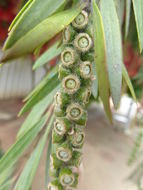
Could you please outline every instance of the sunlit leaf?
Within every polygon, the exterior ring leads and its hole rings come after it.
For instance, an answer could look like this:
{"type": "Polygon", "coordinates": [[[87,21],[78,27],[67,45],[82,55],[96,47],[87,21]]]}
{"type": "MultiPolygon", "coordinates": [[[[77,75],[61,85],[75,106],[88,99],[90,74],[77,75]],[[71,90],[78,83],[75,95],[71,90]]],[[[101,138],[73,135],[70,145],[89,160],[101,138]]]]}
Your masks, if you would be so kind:
{"type": "MultiPolygon", "coordinates": [[[[41,22],[29,31],[26,33],[13,44],[11,48],[8,48],[7,45],[5,47],[5,52],[4,52],[2,60],[3,62],[9,59],[23,55],[29,53],[33,52],[36,48],[48,41],[58,33],[64,29],[68,24],[72,22],[72,21],[79,13],[81,9],[79,8],[75,8],[75,7],[68,10],[54,14],[54,15],[49,17],[41,22]]],[[[10,41],[11,41],[11,35],[10,35],[7,40],[6,44],[10,41]]]]}
{"type": "Polygon", "coordinates": [[[12,24],[11,28],[10,26],[11,31],[7,40],[5,44],[5,49],[9,49],[10,48],[19,40],[25,35],[31,31],[39,24],[50,16],[57,11],[57,9],[66,1],[64,0],[53,0],[55,1],[49,0],[35,0],[31,1],[31,0],[27,2],[27,3],[20,12],[12,24]]]}
{"type": "Polygon", "coordinates": [[[120,100],[121,91],[122,77],[122,66],[123,62],[122,47],[121,34],[119,22],[115,6],[114,0],[101,0],[100,3],[100,8],[103,21],[105,37],[106,45],[107,65],[109,78],[110,84],[110,88],[113,101],[115,107],[117,108],[120,100]]]}
{"type": "Polygon", "coordinates": [[[103,27],[102,18],[98,8],[94,1],[94,0],[92,1],[93,9],[93,20],[94,34],[94,38],[95,56],[96,69],[97,73],[98,81],[99,94],[103,102],[106,113],[109,119],[112,120],[111,112],[110,108],[109,99],[110,94],[109,91],[109,83],[107,70],[106,65],[106,48],[104,32],[103,27]]]}
{"type": "Polygon", "coordinates": [[[57,45],[58,47],[59,42],[56,43],[44,53],[37,59],[33,67],[33,69],[37,69],[37,68],[42,66],[47,63],[55,57],[59,55],[61,53],[62,49],[60,46],[58,49],[57,45]]]}

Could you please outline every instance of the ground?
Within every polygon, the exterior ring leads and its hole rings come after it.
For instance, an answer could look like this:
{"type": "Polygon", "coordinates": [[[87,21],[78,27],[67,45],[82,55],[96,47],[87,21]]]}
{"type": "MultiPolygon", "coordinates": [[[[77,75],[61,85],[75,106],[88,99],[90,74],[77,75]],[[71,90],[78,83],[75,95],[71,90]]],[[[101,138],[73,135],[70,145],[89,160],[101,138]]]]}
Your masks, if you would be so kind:
{"type": "MultiPolygon", "coordinates": [[[[103,111],[92,106],[89,110],[89,120],[87,124],[86,133],[86,140],[84,148],[84,160],[80,170],[81,176],[79,190],[115,190],[136,190],[136,187],[132,183],[127,181],[126,179],[130,173],[130,169],[127,165],[127,160],[133,143],[130,138],[123,133],[116,130],[110,125],[103,112],[103,111]]],[[[21,100],[8,100],[4,101],[0,101],[0,140],[2,148],[6,151],[15,140],[16,134],[20,126],[24,119],[24,117],[18,119],[16,116],[22,105],[21,100]]],[[[33,190],[42,190],[44,178],[44,171],[45,163],[44,158],[46,155],[46,151],[45,151],[38,170],[33,186],[33,190]]],[[[26,159],[27,155],[23,158],[26,159]]]]}

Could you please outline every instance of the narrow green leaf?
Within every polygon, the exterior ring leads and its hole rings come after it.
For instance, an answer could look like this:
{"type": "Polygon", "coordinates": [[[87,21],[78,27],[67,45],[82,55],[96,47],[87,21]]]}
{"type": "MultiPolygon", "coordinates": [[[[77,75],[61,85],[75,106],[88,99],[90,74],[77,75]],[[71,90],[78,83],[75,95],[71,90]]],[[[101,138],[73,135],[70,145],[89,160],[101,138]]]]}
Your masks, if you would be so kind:
{"type": "Polygon", "coordinates": [[[93,72],[94,78],[92,86],[92,95],[95,97],[93,98],[97,98],[98,94],[98,80],[96,70],[95,64],[93,64],[93,72]]]}
{"type": "Polygon", "coordinates": [[[56,43],[44,53],[37,59],[33,67],[34,70],[42,66],[47,63],[55,57],[59,55],[61,53],[62,49],[60,46],[58,49],[57,45],[58,47],[59,42],[56,43]]]}
{"type": "MultiPolygon", "coordinates": [[[[5,61],[9,59],[10,59],[33,52],[36,48],[48,41],[58,33],[64,29],[68,24],[72,22],[72,21],[79,13],[81,9],[79,8],[75,8],[75,7],[70,9],[53,15],[44,20],[26,33],[24,33],[22,37],[17,40],[9,49],[6,45],[4,49],[6,50],[3,55],[2,61],[4,62],[5,61]]],[[[11,41],[11,36],[12,34],[10,34],[7,40],[6,44],[10,41],[11,41]]],[[[15,34],[14,32],[12,33],[15,34]]]]}
{"type": "Polygon", "coordinates": [[[109,101],[109,95],[110,97],[109,88],[109,83],[107,70],[106,65],[106,48],[104,32],[103,27],[102,18],[98,8],[94,0],[92,2],[93,12],[93,16],[92,14],[93,20],[94,34],[94,38],[95,56],[95,61],[97,74],[98,82],[99,94],[103,103],[105,111],[109,119],[112,120],[112,118],[109,101]]]}
{"type": "Polygon", "coordinates": [[[114,0],[101,0],[100,3],[102,19],[103,19],[104,30],[106,43],[106,47],[107,63],[108,72],[110,84],[110,88],[114,105],[117,109],[120,99],[121,92],[122,76],[122,66],[123,62],[122,47],[121,34],[119,22],[115,6],[114,0]]]}
{"type": "Polygon", "coordinates": [[[17,18],[12,25],[12,29],[7,40],[5,44],[5,49],[9,49],[10,48],[21,38],[26,34],[28,33],[39,24],[50,16],[57,11],[57,9],[66,1],[64,0],[53,0],[55,1],[49,0],[32,0],[34,1],[29,1],[22,10],[19,14],[21,15],[21,13],[22,11],[22,16],[18,16],[17,17],[17,18]],[[26,12],[25,10],[26,8],[26,12]]]}
{"type": "Polygon", "coordinates": [[[42,155],[47,138],[53,123],[54,118],[53,115],[49,122],[48,127],[46,129],[45,133],[35,149],[31,155],[24,168],[24,169],[21,174],[14,188],[14,190],[29,190],[32,184],[32,182],[33,180],[37,169],[40,161],[40,159],[42,155]]]}
{"type": "Polygon", "coordinates": [[[45,187],[47,187],[47,184],[48,186],[50,176],[49,176],[50,162],[50,157],[52,149],[52,136],[50,136],[48,147],[46,161],[46,168],[45,181],[45,187]]]}
{"type": "Polygon", "coordinates": [[[6,170],[14,165],[25,150],[31,143],[35,138],[39,132],[43,127],[45,124],[49,116],[49,114],[48,114],[44,116],[43,117],[43,118],[30,129],[22,136],[17,140],[15,144],[14,143],[10,149],[9,149],[7,153],[5,153],[3,157],[0,160],[0,172],[2,173],[6,171],[6,170]]]}
{"type": "Polygon", "coordinates": [[[122,65],[123,75],[123,76],[128,86],[132,96],[133,97],[135,101],[137,101],[136,97],[133,86],[130,79],[127,71],[124,64],[122,65]]]}
{"type": "Polygon", "coordinates": [[[130,22],[131,6],[131,0],[126,0],[126,15],[125,28],[125,37],[129,36],[128,35],[130,22]]]}
{"type": "Polygon", "coordinates": [[[143,0],[132,0],[133,4],[135,17],[137,30],[138,34],[139,43],[140,51],[141,53],[143,49],[143,0]]]}
{"type": "Polygon", "coordinates": [[[121,28],[124,20],[125,4],[125,1],[119,0],[114,0],[116,7],[116,9],[119,21],[120,25],[121,28]]]}
{"type": "Polygon", "coordinates": [[[12,22],[8,30],[10,31],[16,24],[21,18],[22,16],[25,12],[30,6],[34,1],[35,0],[31,0],[27,1],[27,2],[19,12],[15,18],[12,22]]]}
{"type": "Polygon", "coordinates": [[[30,110],[33,107],[46,96],[54,89],[58,86],[59,83],[58,74],[57,72],[51,79],[49,79],[45,86],[43,86],[39,92],[32,96],[24,106],[20,112],[19,116],[20,115],[21,115],[26,112],[30,110]]]}
{"type": "Polygon", "coordinates": [[[31,98],[33,98],[31,97],[37,94],[37,93],[41,91],[41,90],[47,83],[58,71],[58,66],[56,65],[53,69],[48,72],[47,74],[40,82],[35,88],[34,91],[33,89],[31,93],[30,91],[30,93],[24,100],[24,102],[30,99],[31,98]]]}
{"type": "Polygon", "coordinates": [[[32,110],[24,122],[20,129],[18,133],[17,138],[19,138],[28,130],[34,125],[38,122],[42,115],[46,110],[48,107],[52,102],[54,96],[57,91],[58,91],[59,87],[59,86],[56,88],[42,100],[34,106],[32,110]]]}

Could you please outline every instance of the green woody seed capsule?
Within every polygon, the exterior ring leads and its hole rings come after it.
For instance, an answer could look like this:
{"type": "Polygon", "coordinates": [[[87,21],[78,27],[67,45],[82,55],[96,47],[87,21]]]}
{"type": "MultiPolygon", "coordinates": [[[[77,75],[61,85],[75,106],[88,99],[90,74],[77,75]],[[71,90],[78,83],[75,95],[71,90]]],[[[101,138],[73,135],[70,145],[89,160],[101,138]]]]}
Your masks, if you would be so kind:
{"type": "Polygon", "coordinates": [[[55,130],[57,134],[62,135],[64,135],[66,133],[67,129],[67,127],[64,121],[59,119],[56,119],[55,123],[54,121],[54,130],[55,130]]]}
{"type": "Polygon", "coordinates": [[[53,144],[56,143],[60,143],[64,142],[64,135],[59,135],[54,129],[52,132],[52,140],[53,144]]]}
{"type": "Polygon", "coordinates": [[[60,117],[64,117],[65,116],[65,112],[64,111],[59,105],[55,105],[54,111],[55,115],[55,116],[60,117]]]}
{"type": "Polygon", "coordinates": [[[70,75],[66,77],[65,77],[62,82],[62,86],[64,90],[67,94],[73,94],[78,91],[78,90],[80,87],[80,82],[79,78],[75,75],[70,75]]]}
{"type": "Polygon", "coordinates": [[[71,74],[71,72],[67,67],[66,69],[63,65],[59,65],[59,74],[58,78],[61,80],[65,77],[71,74]]]}
{"type": "Polygon", "coordinates": [[[75,176],[72,171],[72,170],[68,168],[65,168],[61,169],[61,170],[59,174],[60,184],[61,182],[62,186],[67,187],[68,186],[72,186],[74,184],[75,180],[75,176]]]}
{"type": "Polygon", "coordinates": [[[77,55],[74,49],[69,47],[67,47],[61,54],[61,59],[62,63],[65,67],[69,67],[73,65],[76,61],[77,59],[77,55]]]}
{"type": "Polygon", "coordinates": [[[82,12],[81,10],[81,12],[75,19],[72,23],[73,26],[77,29],[83,29],[87,26],[88,22],[88,13],[87,12],[83,10],[82,12]]]}
{"type": "Polygon", "coordinates": [[[81,88],[75,96],[74,98],[83,104],[86,105],[89,101],[91,95],[91,91],[90,88],[81,88]]]}
{"type": "Polygon", "coordinates": [[[62,161],[64,162],[68,162],[72,157],[72,151],[69,147],[64,145],[65,146],[60,146],[62,147],[57,148],[56,153],[57,158],[62,161]]]}
{"type": "Polygon", "coordinates": [[[68,43],[72,41],[76,33],[72,26],[70,25],[66,27],[63,32],[63,43],[67,44],[68,43]]]}
{"type": "Polygon", "coordinates": [[[92,76],[92,64],[88,61],[84,61],[86,62],[82,62],[80,65],[80,72],[81,76],[85,79],[90,79],[92,76]]]}
{"type": "Polygon", "coordinates": [[[72,140],[72,144],[74,148],[82,148],[84,141],[85,137],[85,133],[82,131],[76,131],[73,136],[72,140]]]}
{"type": "Polygon", "coordinates": [[[81,165],[82,159],[82,153],[78,151],[73,151],[73,155],[71,161],[70,160],[70,165],[75,166],[77,168],[81,165]]]}
{"type": "Polygon", "coordinates": [[[55,169],[59,168],[60,167],[64,166],[64,162],[58,159],[55,153],[53,153],[50,158],[50,161],[52,165],[54,168],[55,169]]]}
{"type": "Polygon", "coordinates": [[[87,113],[80,104],[76,103],[71,103],[73,104],[70,104],[67,108],[66,112],[67,116],[68,119],[75,122],[77,124],[81,125],[85,125],[86,123],[87,117],[87,113]]]}
{"type": "Polygon", "coordinates": [[[74,41],[74,45],[77,50],[83,53],[88,52],[91,48],[93,44],[91,37],[86,33],[79,33],[76,37],[74,41]]]}
{"type": "Polygon", "coordinates": [[[59,180],[54,180],[56,181],[51,181],[53,182],[49,183],[48,188],[48,190],[64,190],[62,186],[58,181],[59,180]]]}
{"type": "Polygon", "coordinates": [[[63,107],[70,102],[70,96],[69,95],[62,92],[57,92],[55,96],[54,95],[55,105],[62,107],[63,107]]]}

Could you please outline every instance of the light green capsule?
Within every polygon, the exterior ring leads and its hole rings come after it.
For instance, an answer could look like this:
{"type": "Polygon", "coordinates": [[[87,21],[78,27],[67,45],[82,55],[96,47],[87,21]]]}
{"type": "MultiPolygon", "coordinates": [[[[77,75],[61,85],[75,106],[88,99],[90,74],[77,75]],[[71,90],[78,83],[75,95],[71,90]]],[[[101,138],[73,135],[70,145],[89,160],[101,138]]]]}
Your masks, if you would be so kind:
{"type": "Polygon", "coordinates": [[[81,165],[82,161],[82,153],[78,151],[73,151],[72,160],[71,158],[70,165],[76,167],[77,168],[81,165]]]}
{"type": "Polygon", "coordinates": [[[76,34],[76,32],[71,25],[70,25],[66,27],[63,32],[63,43],[66,44],[72,41],[74,38],[76,34]]]}
{"type": "Polygon", "coordinates": [[[59,182],[58,180],[56,180],[52,181],[50,184],[49,182],[48,189],[49,190],[64,190],[62,186],[59,182]]]}
{"type": "Polygon", "coordinates": [[[55,106],[54,110],[55,116],[60,117],[64,117],[65,116],[65,112],[59,105],[55,105],[55,106]]]}
{"type": "Polygon", "coordinates": [[[61,54],[61,59],[62,65],[68,68],[69,68],[75,64],[77,60],[78,56],[77,58],[77,54],[75,50],[71,47],[66,47],[62,53],[61,54]]]}
{"type": "Polygon", "coordinates": [[[72,103],[67,107],[66,112],[66,116],[69,120],[73,121],[77,124],[81,125],[85,125],[87,120],[87,111],[85,111],[85,110],[80,104],[76,103],[72,103]]]}
{"type": "Polygon", "coordinates": [[[81,88],[75,96],[75,99],[79,102],[80,102],[84,105],[86,105],[89,101],[91,94],[91,89],[89,88],[81,88]]]}
{"type": "Polygon", "coordinates": [[[64,143],[60,145],[59,144],[59,148],[58,146],[56,150],[56,155],[58,159],[64,162],[69,162],[71,160],[72,156],[72,148],[70,147],[68,142],[66,142],[64,143]]]}
{"type": "Polygon", "coordinates": [[[70,137],[72,145],[74,148],[82,148],[84,142],[85,136],[85,135],[84,131],[79,130],[75,130],[75,131],[71,138],[70,137]]]}
{"type": "Polygon", "coordinates": [[[59,68],[59,76],[58,76],[61,81],[64,77],[65,77],[71,74],[71,71],[67,68],[66,68],[62,65],[60,65],[59,68]]]}
{"type": "Polygon", "coordinates": [[[64,186],[65,187],[74,185],[76,178],[75,180],[75,175],[72,171],[72,170],[66,167],[67,168],[62,168],[60,171],[59,176],[59,180],[63,187],[64,186]]]}
{"type": "Polygon", "coordinates": [[[84,29],[88,24],[88,13],[84,10],[82,10],[80,14],[76,17],[72,23],[73,27],[75,27],[77,29],[84,29]]]}
{"type": "Polygon", "coordinates": [[[64,135],[59,135],[54,129],[52,132],[52,141],[55,145],[55,143],[60,143],[64,142],[64,135]]]}
{"type": "Polygon", "coordinates": [[[79,90],[80,86],[80,79],[75,75],[69,75],[63,79],[62,82],[62,86],[64,90],[64,92],[70,95],[74,94],[75,93],[79,90]]]}
{"type": "Polygon", "coordinates": [[[55,96],[54,95],[55,105],[62,107],[61,108],[65,106],[67,105],[65,104],[68,104],[70,102],[71,98],[69,95],[63,92],[57,92],[55,96]]]}
{"type": "Polygon", "coordinates": [[[80,52],[83,53],[87,52],[92,48],[93,44],[92,38],[86,33],[80,33],[75,37],[74,44],[75,48],[80,52]]]}

